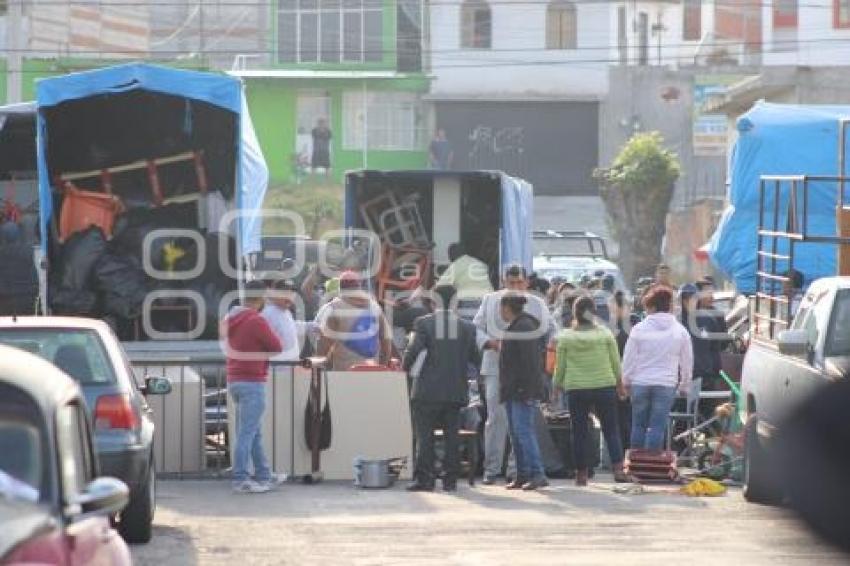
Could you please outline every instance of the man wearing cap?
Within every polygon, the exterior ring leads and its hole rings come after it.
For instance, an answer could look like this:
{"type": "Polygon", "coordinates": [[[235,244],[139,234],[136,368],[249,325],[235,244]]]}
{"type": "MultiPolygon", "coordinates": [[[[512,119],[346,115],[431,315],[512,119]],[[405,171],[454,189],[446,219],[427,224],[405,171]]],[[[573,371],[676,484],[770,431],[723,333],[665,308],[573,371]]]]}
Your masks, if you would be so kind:
{"type": "Polygon", "coordinates": [[[362,287],[362,281],[359,275],[351,270],[341,273],[339,295],[328,304],[320,319],[317,318],[321,335],[318,348],[318,355],[328,357],[330,370],[345,371],[365,361],[376,361],[382,364],[389,363],[392,350],[392,331],[382,310],[378,304],[362,287]]]}
{"type": "Polygon", "coordinates": [[[300,359],[301,343],[297,325],[293,316],[292,311],[295,305],[296,287],[291,280],[280,279],[273,282],[270,286],[266,304],[261,313],[271,328],[283,345],[283,351],[271,360],[275,361],[295,361],[300,359]]]}

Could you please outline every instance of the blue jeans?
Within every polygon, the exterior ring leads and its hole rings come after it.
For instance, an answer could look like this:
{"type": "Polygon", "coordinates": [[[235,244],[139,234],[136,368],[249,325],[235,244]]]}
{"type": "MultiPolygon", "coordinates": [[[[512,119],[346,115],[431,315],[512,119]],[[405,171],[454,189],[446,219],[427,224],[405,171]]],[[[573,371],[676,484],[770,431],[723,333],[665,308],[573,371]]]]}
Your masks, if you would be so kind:
{"type": "Polygon", "coordinates": [[[265,383],[259,382],[232,382],[228,384],[228,389],[235,406],[235,447],[232,453],[233,462],[232,479],[235,484],[247,480],[251,477],[249,470],[249,461],[253,462],[254,479],[259,482],[268,481],[271,477],[270,468],[262,444],[261,426],[263,413],[265,408],[265,383]]]}
{"type": "Polygon", "coordinates": [[[631,387],[632,410],[632,426],[630,447],[637,449],[662,450],[664,446],[666,429],[668,425],[669,416],[676,394],[676,387],[635,385],[631,387]]]}
{"type": "Polygon", "coordinates": [[[544,478],[545,474],[536,434],[535,421],[535,413],[539,410],[537,401],[512,401],[505,402],[508,421],[510,438],[516,460],[518,479],[528,481],[544,478]]]}

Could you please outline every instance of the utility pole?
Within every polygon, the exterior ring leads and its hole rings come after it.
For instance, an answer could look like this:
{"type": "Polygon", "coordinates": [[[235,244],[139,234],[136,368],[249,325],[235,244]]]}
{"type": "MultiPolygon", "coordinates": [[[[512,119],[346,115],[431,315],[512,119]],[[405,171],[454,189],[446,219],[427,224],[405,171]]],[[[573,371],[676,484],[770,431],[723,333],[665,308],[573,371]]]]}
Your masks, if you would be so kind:
{"type": "Polygon", "coordinates": [[[7,5],[6,27],[7,41],[7,90],[6,97],[8,103],[21,102],[22,80],[22,63],[23,55],[22,51],[21,32],[23,8],[23,0],[11,0],[7,5]]]}
{"type": "Polygon", "coordinates": [[[204,58],[205,46],[205,28],[204,1],[202,0],[198,0],[199,16],[199,55],[203,65],[204,58]]]}
{"type": "Polygon", "coordinates": [[[663,24],[662,16],[662,12],[660,8],[656,15],[656,23],[652,27],[652,31],[656,34],[657,38],[657,62],[659,66],[662,64],[662,36],[664,31],[666,31],[666,28],[663,24]]]}

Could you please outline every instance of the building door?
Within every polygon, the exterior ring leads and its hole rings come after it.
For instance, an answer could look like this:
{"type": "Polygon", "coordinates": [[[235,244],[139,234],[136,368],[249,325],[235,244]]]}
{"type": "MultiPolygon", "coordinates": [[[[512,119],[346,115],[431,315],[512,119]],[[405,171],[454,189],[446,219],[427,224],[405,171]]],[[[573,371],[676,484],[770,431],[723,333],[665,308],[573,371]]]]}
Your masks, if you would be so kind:
{"type": "Polygon", "coordinates": [[[463,101],[441,101],[435,104],[437,123],[445,131],[454,154],[453,168],[464,170],[500,170],[529,181],[538,195],[598,195],[598,184],[593,178],[593,170],[598,167],[599,121],[598,103],[587,101],[540,102],[530,101],[471,102],[463,101]]]}
{"type": "Polygon", "coordinates": [[[639,50],[638,59],[638,63],[641,65],[648,65],[649,43],[649,23],[648,14],[644,12],[639,13],[638,34],[639,34],[638,41],[639,50]]]}
{"type": "Polygon", "coordinates": [[[331,118],[331,102],[329,94],[323,91],[300,91],[297,96],[296,107],[296,130],[295,151],[298,170],[309,170],[312,166],[314,150],[312,132],[323,120],[330,129],[332,123],[331,118]]]}

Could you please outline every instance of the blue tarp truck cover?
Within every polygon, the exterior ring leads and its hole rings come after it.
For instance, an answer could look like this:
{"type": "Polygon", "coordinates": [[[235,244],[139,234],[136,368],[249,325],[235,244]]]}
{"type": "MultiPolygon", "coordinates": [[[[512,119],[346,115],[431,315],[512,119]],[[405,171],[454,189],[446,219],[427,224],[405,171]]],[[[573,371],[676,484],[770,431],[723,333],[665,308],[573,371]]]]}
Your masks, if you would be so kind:
{"type": "Polygon", "coordinates": [[[206,103],[233,113],[238,119],[237,135],[233,141],[238,161],[235,183],[235,206],[242,211],[239,224],[239,238],[242,256],[259,250],[262,227],[261,209],[268,183],[268,170],[252,124],[240,81],[229,76],[174,69],[145,64],[127,64],[96,70],[76,73],[40,80],[37,84],[37,134],[41,241],[46,250],[49,223],[53,207],[47,150],[47,141],[51,134],[44,111],[67,102],[103,95],[126,93],[138,90],[180,97],[206,103]]]}
{"type": "MultiPolygon", "coordinates": [[[[841,119],[850,119],[850,107],[785,105],[760,102],[737,120],[738,139],[732,151],[729,166],[729,205],[709,243],[709,252],[712,262],[733,281],[739,292],[750,293],[756,292],[757,250],[757,234],[759,219],[759,183],[762,175],[811,175],[834,176],[838,174],[838,147],[841,119]]],[[[836,232],[837,183],[814,182],[810,184],[808,207],[808,234],[834,236],[836,232]]],[[[836,274],[836,247],[829,244],[797,244],[793,267],[803,273],[806,285],[817,278],[836,274]]],[[[790,183],[783,183],[780,194],[779,218],[786,218],[790,197],[790,183]]],[[[772,213],[774,198],[770,189],[763,205],[765,211],[772,213]]],[[[780,239],[778,250],[780,254],[788,250],[787,242],[780,239]]],[[[798,207],[802,202],[802,194],[798,194],[798,207]]]]}
{"type": "Polygon", "coordinates": [[[345,195],[345,228],[356,228],[360,226],[359,213],[357,198],[357,178],[371,179],[373,175],[379,180],[375,186],[382,186],[385,182],[397,183],[398,187],[405,187],[405,180],[409,179],[418,181],[427,180],[432,182],[439,177],[450,177],[497,185],[500,196],[500,271],[509,265],[518,264],[523,265],[530,273],[532,269],[533,187],[527,181],[495,171],[450,171],[417,170],[413,171],[360,171],[349,173],[346,178],[345,195]]]}

